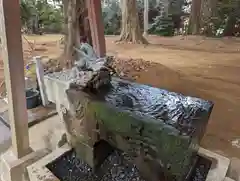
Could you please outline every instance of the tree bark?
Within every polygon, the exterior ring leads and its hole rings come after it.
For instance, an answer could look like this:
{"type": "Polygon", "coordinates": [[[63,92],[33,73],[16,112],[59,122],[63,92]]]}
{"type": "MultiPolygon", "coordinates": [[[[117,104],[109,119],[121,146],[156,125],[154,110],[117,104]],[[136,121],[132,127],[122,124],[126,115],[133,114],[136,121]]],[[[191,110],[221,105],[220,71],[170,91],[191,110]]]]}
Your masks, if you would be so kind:
{"type": "Polygon", "coordinates": [[[234,36],[235,25],[237,20],[236,16],[235,16],[231,14],[232,15],[229,15],[226,27],[224,30],[223,34],[225,35],[223,36],[234,36]]]}
{"type": "Polygon", "coordinates": [[[64,55],[61,61],[62,66],[66,68],[71,68],[77,58],[74,48],[75,47],[79,46],[80,42],[79,25],[78,18],[79,20],[79,9],[81,6],[81,1],[77,0],[69,0],[67,1],[63,1],[64,11],[64,20],[65,26],[64,31],[65,35],[64,39],[65,43],[64,51],[64,55]]]}
{"type": "Polygon", "coordinates": [[[203,32],[201,32],[205,35],[212,36],[214,32],[213,33],[212,24],[218,18],[217,15],[217,1],[219,0],[202,0],[201,7],[201,18],[200,27],[203,28],[203,32]]]}
{"type": "Polygon", "coordinates": [[[191,14],[190,15],[189,26],[188,30],[189,34],[191,34],[196,35],[200,33],[200,18],[201,8],[201,4],[202,0],[192,0],[191,14]]]}
{"type": "Polygon", "coordinates": [[[144,31],[143,36],[144,36],[148,35],[148,28],[149,20],[148,22],[149,18],[148,16],[149,8],[149,0],[144,0],[144,31]]]}
{"type": "Polygon", "coordinates": [[[91,31],[89,21],[88,14],[88,10],[86,2],[86,0],[83,0],[82,2],[80,15],[79,16],[79,22],[80,32],[81,36],[85,36],[87,39],[88,45],[89,43],[92,47],[93,46],[91,34],[91,31]]]}
{"type": "Polygon", "coordinates": [[[74,48],[75,44],[74,40],[76,39],[76,4],[76,0],[70,0],[68,1],[67,12],[68,21],[67,28],[66,46],[65,47],[66,49],[65,53],[66,53],[65,57],[66,57],[67,68],[69,68],[73,65],[75,57],[74,52],[74,48]]]}
{"type": "Polygon", "coordinates": [[[142,35],[139,24],[139,19],[137,11],[136,2],[136,0],[122,0],[122,28],[119,41],[123,41],[128,42],[139,44],[145,44],[149,43],[147,41],[142,35]]]}

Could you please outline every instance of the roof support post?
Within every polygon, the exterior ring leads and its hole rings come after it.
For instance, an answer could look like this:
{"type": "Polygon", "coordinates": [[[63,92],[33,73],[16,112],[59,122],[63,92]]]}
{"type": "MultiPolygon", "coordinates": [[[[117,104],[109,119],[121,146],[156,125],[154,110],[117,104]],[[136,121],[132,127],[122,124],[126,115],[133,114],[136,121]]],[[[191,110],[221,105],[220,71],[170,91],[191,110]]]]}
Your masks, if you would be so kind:
{"type": "Polygon", "coordinates": [[[1,32],[1,36],[2,52],[4,63],[4,73],[6,85],[8,100],[8,107],[10,122],[12,137],[12,145],[14,153],[17,158],[21,158],[28,154],[30,150],[29,145],[28,120],[26,105],[25,87],[24,72],[24,64],[22,48],[21,28],[20,9],[19,0],[0,0],[0,6],[1,26],[0,24],[1,32]]]}

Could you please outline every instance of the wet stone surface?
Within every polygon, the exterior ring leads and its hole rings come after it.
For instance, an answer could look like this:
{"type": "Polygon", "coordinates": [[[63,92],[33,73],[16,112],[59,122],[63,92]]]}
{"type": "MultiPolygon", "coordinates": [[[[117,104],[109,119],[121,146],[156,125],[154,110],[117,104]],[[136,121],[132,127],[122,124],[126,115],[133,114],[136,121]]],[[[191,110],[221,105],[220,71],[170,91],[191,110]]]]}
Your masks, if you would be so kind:
{"type": "MultiPolygon", "coordinates": [[[[62,181],[145,181],[140,175],[137,169],[131,162],[131,157],[124,153],[123,152],[115,151],[109,156],[95,173],[92,170],[88,165],[81,160],[76,157],[76,153],[72,150],[71,150],[53,162],[47,165],[47,166],[54,174],[57,177],[62,181]]],[[[190,178],[190,179],[186,181],[204,181],[206,178],[212,162],[201,157],[198,157],[198,160],[190,178]]]]}
{"type": "MultiPolygon", "coordinates": [[[[165,123],[174,127],[182,133],[180,134],[188,135],[192,135],[202,129],[202,127],[205,127],[208,121],[208,117],[210,114],[213,106],[212,102],[203,100],[203,99],[192,97],[182,95],[174,92],[170,92],[166,90],[132,82],[127,82],[122,80],[120,81],[112,81],[112,87],[109,92],[105,95],[105,101],[109,103],[112,106],[119,108],[124,111],[128,111],[137,115],[146,117],[150,117],[157,120],[161,120],[165,123]]],[[[202,137],[201,133],[197,133],[198,136],[202,137]]]]}

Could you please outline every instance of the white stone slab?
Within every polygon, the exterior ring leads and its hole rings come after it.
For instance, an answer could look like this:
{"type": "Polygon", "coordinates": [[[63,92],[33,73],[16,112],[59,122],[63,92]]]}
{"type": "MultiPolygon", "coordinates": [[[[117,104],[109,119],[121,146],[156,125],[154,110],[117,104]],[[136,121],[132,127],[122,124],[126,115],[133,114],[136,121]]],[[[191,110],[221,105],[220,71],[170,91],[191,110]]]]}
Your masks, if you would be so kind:
{"type": "Polygon", "coordinates": [[[229,159],[225,157],[210,151],[203,148],[200,148],[198,153],[199,155],[212,161],[212,164],[206,179],[206,181],[224,181],[225,178],[230,164],[230,159],[229,159]]]}
{"type": "Polygon", "coordinates": [[[26,174],[25,170],[27,166],[35,162],[41,158],[49,153],[50,152],[46,149],[39,150],[30,153],[20,159],[17,159],[17,158],[11,149],[10,149],[1,155],[1,170],[0,175],[1,173],[1,179],[7,181],[20,181],[25,180],[26,174]]]}
{"type": "Polygon", "coordinates": [[[46,92],[47,97],[48,101],[52,102],[56,104],[56,108],[58,112],[60,110],[60,106],[61,104],[65,106],[67,108],[69,108],[69,103],[67,99],[67,96],[65,92],[69,87],[70,83],[70,81],[63,81],[49,77],[50,76],[46,75],[44,77],[44,81],[46,92]]]}
{"type": "Polygon", "coordinates": [[[55,160],[62,155],[73,148],[69,147],[67,144],[60,148],[58,148],[49,154],[33,164],[27,167],[28,174],[30,179],[30,181],[61,181],[45,166],[55,160]]]}

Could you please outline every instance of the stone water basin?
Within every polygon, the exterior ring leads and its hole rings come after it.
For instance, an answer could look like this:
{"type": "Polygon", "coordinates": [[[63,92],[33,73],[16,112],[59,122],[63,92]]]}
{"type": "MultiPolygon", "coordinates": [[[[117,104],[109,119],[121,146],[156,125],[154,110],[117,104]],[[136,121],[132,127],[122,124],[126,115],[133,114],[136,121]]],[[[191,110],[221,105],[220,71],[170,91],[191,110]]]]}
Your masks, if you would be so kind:
{"type": "MultiPolygon", "coordinates": [[[[188,175],[196,160],[199,144],[204,134],[206,127],[213,105],[210,101],[206,101],[201,99],[190,97],[160,89],[123,80],[113,77],[112,86],[108,91],[96,94],[87,93],[86,99],[90,100],[88,110],[91,110],[99,124],[104,125],[104,129],[108,132],[114,135],[112,139],[104,138],[115,147],[126,152],[132,156],[136,156],[139,150],[143,150],[144,156],[149,160],[153,161],[159,165],[157,169],[170,176],[172,180],[184,180],[188,175]],[[120,142],[125,142],[123,146],[120,142]]],[[[69,72],[61,73],[50,74],[44,77],[49,100],[57,104],[57,109],[61,103],[67,108],[82,96],[82,92],[73,93],[72,100],[69,96],[74,90],[68,89],[71,81],[71,77],[69,72]]]]}
{"type": "MultiPolygon", "coordinates": [[[[125,152],[140,162],[137,165],[140,171],[146,171],[148,175],[156,180],[159,176],[169,180],[176,180],[180,181],[185,180],[195,163],[199,144],[204,134],[213,105],[210,101],[207,101],[197,98],[190,97],[160,89],[119,79],[114,79],[110,88],[104,91],[92,93],[80,90],[70,89],[66,91],[68,96],[69,104],[75,106],[87,101],[85,107],[88,116],[94,118],[100,128],[100,137],[109,143],[114,147],[125,152]],[[110,137],[105,135],[111,135],[110,137]]],[[[77,111],[80,107],[75,107],[77,111]]],[[[80,117],[76,114],[76,118],[80,117]]]]}

